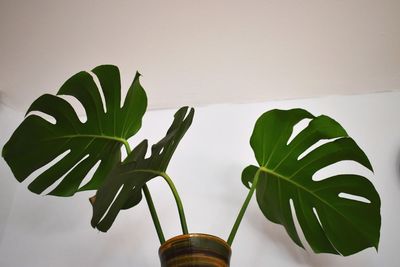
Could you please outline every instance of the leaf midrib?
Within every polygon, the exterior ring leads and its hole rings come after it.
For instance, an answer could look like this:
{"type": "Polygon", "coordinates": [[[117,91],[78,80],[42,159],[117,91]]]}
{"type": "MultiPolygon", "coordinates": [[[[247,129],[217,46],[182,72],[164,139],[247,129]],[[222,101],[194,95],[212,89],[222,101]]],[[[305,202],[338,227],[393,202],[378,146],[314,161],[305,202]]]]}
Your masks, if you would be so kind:
{"type": "Polygon", "coordinates": [[[64,139],[83,138],[87,138],[102,139],[116,141],[126,145],[128,144],[128,141],[126,139],[114,136],[101,135],[89,134],[78,134],[76,135],[65,135],[54,137],[48,138],[45,140],[64,139]]]}
{"type": "MultiPolygon", "coordinates": [[[[313,191],[308,189],[302,185],[290,179],[290,178],[280,174],[263,166],[259,168],[268,174],[270,174],[282,179],[301,189],[310,194],[325,204],[342,217],[352,225],[354,229],[355,229],[359,232],[360,232],[364,237],[365,233],[361,231],[353,224],[351,220],[350,220],[343,214],[328,202],[327,202],[318,195],[313,191]]],[[[367,241],[369,242],[369,240],[367,237],[367,241]]]]}

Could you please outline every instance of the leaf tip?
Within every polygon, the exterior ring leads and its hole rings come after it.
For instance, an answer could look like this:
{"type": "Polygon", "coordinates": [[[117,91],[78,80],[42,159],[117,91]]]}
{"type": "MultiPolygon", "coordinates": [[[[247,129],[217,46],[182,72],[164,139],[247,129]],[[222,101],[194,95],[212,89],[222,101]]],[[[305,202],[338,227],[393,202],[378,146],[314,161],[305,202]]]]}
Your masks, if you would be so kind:
{"type": "Polygon", "coordinates": [[[139,82],[140,85],[140,83],[139,78],[143,75],[138,71],[136,71],[133,81],[133,83],[138,82],[139,82]]]}

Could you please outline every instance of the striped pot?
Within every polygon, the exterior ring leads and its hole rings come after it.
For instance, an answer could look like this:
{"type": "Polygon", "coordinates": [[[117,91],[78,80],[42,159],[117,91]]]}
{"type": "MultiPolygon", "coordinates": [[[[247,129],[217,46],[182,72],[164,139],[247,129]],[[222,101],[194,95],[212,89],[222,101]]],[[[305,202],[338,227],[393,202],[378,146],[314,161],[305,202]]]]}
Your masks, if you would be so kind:
{"type": "Polygon", "coordinates": [[[231,252],[231,248],[225,241],[218,237],[206,234],[192,233],[194,234],[180,235],[172,238],[165,242],[159,249],[159,255],[161,263],[161,267],[187,267],[191,266],[212,267],[229,267],[231,252]]]}

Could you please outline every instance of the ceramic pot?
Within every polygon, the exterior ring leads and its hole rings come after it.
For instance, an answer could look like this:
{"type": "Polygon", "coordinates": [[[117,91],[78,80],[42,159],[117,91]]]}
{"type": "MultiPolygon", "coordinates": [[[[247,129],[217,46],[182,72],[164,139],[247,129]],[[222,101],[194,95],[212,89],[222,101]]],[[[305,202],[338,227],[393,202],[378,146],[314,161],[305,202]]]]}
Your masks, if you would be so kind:
{"type": "Polygon", "coordinates": [[[194,234],[180,235],[172,238],[165,242],[159,249],[159,255],[161,263],[161,267],[187,267],[191,266],[214,267],[229,267],[231,252],[231,248],[225,241],[218,237],[206,234],[192,233],[194,234]]]}

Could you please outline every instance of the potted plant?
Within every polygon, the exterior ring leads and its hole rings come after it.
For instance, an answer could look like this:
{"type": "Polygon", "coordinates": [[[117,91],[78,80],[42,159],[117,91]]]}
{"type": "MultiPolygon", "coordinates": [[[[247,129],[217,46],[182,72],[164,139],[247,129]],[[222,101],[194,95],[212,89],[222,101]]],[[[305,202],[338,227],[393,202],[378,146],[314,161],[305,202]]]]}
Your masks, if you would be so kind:
{"type": "Polygon", "coordinates": [[[250,141],[258,166],[250,165],[242,171],[242,182],[248,190],[248,194],[226,241],[214,236],[189,232],[181,199],[175,186],[167,171],[168,165],[177,146],[191,125],[194,114],[194,108],[183,107],[176,112],[173,121],[164,138],[151,147],[151,155],[147,158],[148,143],[146,139],[131,149],[127,140],[138,132],[147,106],[147,97],[139,81],[140,74],[137,73],[121,108],[121,95],[119,69],[111,65],[101,65],[91,71],[97,77],[101,88],[97,88],[92,76],[87,72],[79,72],[66,81],[56,95],[44,94],[34,101],[27,112],[26,117],[3,148],[2,154],[18,181],[22,182],[32,173],[62,155],[54,165],[48,166],[29,184],[28,189],[36,194],[40,194],[54,184],[59,184],[48,194],[58,196],[72,196],[79,191],[96,190],[95,195],[90,199],[93,209],[91,225],[104,233],[110,228],[121,210],[132,208],[145,198],[161,245],[159,254],[162,266],[229,266],[232,244],[247,207],[254,193],[259,207],[267,219],[284,227],[290,237],[298,246],[303,247],[294,224],[291,205],[293,205],[299,224],[307,241],[314,252],[350,255],[369,247],[378,248],[380,228],[380,198],[371,182],[363,176],[352,174],[340,174],[317,181],[312,176],[322,168],[344,160],[354,161],[373,171],[372,167],[366,155],[339,123],[327,116],[315,116],[303,109],[281,110],[270,110],[261,115],[255,125],[250,141]],[[183,234],[166,241],[146,182],[159,176],[166,181],[175,199],[183,234]],[[57,95],[69,95],[79,100],[86,112],[87,120],[82,123],[70,104],[57,95]],[[305,119],[311,120],[306,128],[293,137],[293,126],[305,119]],[[89,182],[81,184],[86,175],[97,163],[98,166],[89,182]],[[30,112],[42,112],[53,117],[54,123],[30,112]],[[322,140],[328,140],[324,144],[308,152],[312,146],[322,140]],[[127,155],[123,160],[121,156],[121,147],[125,148],[127,155]],[[104,108],[100,92],[104,95],[104,108]]]}

